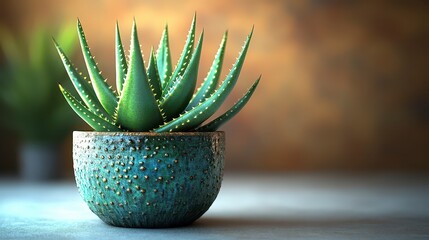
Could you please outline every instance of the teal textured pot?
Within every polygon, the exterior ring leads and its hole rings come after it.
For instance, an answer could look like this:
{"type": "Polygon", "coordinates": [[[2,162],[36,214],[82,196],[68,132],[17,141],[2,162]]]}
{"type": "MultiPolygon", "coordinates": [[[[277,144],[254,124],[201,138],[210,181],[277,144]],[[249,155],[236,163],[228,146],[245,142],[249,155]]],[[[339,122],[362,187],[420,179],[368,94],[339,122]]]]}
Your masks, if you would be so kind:
{"type": "Polygon", "coordinates": [[[89,207],[101,220],[111,225],[125,227],[142,227],[149,228],[172,227],[187,225],[193,222],[205,213],[213,203],[220,189],[223,175],[225,140],[225,132],[188,132],[176,133],[118,132],[114,133],[102,132],[83,132],[75,131],[73,135],[73,161],[76,183],[82,197],[89,207]]]}

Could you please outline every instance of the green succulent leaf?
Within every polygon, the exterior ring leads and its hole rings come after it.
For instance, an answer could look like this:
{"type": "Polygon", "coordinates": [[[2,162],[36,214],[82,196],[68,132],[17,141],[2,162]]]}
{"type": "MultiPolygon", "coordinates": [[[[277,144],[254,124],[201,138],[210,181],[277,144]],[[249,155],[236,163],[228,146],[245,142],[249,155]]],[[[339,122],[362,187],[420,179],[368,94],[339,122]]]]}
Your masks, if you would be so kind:
{"type": "Polygon", "coordinates": [[[134,20],[131,36],[130,56],[126,59],[120,33],[118,23],[116,25],[115,59],[116,63],[116,83],[117,95],[111,88],[101,74],[89,49],[82,27],[78,19],[78,33],[82,51],[91,82],[86,81],[72,64],[57,43],[55,44],[68,74],[81,99],[77,99],[68,92],[60,85],[60,89],[69,104],[78,115],[97,131],[152,131],[157,132],[180,131],[214,131],[238,113],[248,102],[260,82],[260,76],[237,103],[217,118],[205,125],[200,126],[217,111],[229,95],[236,83],[244,62],[253,32],[253,28],[248,36],[236,61],[225,79],[219,85],[219,79],[222,69],[227,39],[227,32],[225,32],[210,69],[200,87],[195,93],[204,34],[204,30],[200,36],[197,44],[194,50],[195,39],[196,15],[194,15],[183,50],[174,71],[171,64],[171,57],[169,45],[168,26],[166,25],[162,35],[156,55],[152,47],[147,68],[145,66],[137,34],[137,28],[134,20]]]}
{"type": "Polygon", "coordinates": [[[250,99],[256,88],[259,83],[261,77],[259,77],[240,100],[232,107],[227,111],[223,114],[212,121],[208,123],[203,126],[196,128],[195,131],[206,132],[216,131],[217,129],[228,121],[236,115],[247,103],[250,99]]]}
{"type": "Polygon", "coordinates": [[[69,77],[78,93],[83,101],[90,110],[94,113],[102,118],[107,118],[111,120],[110,116],[104,109],[98,100],[94,91],[92,87],[88,81],[87,81],[79,74],[61,48],[58,44],[54,39],[53,41],[60,56],[67,73],[68,73],[69,77]]]}
{"type": "Polygon", "coordinates": [[[85,35],[83,29],[79,20],[78,21],[78,30],[79,38],[84,58],[86,65],[93,87],[98,98],[100,102],[106,111],[111,115],[113,115],[117,106],[117,97],[108,84],[107,85],[106,80],[101,74],[101,72],[98,68],[93,56],[92,55],[88,46],[85,35]]]}
{"type": "Polygon", "coordinates": [[[166,87],[165,86],[167,82],[170,78],[172,74],[172,66],[171,55],[169,45],[168,29],[168,25],[166,25],[162,34],[162,35],[157,52],[156,56],[158,71],[162,87],[166,87]]]}
{"type": "Polygon", "coordinates": [[[72,109],[89,125],[95,130],[98,131],[121,131],[121,129],[110,122],[106,119],[104,119],[98,116],[89,110],[86,106],[73,96],[60,85],[59,86],[60,90],[64,96],[66,100],[72,109]]]}
{"type": "Polygon", "coordinates": [[[148,131],[159,125],[163,122],[163,118],[152,90],[146,73],[137,34],[137,28],[134,21],[132,32],[131,41],[129,66],[125,82],[123,87],[118,105],[116,116],[116,124],[126,129],[133,131],[148,131]]]}
{"type": "Polygon", "coordinates": [[[167,95],[162,99],[161,103],[161,107],[164,111],[166,116],[167,121],[179,115],[186,107],[191,99],[196,86],[200,58],[204,34],[202,31],[199,41],[190,61],[190,62],[183,75],[178,77],[172,86],[168,91],[167,95]]]}
{"type": "Polygon", "coordinates": [[[160,99],[162,95],[162,91],[160,78],[158,72],[157,64],[155,59],[154,52],[153,48],[151,49],[150,58],[147,71],[149,83],[150,84],[156,99],[158,100],[160,99]]]}
{"type": "Polygon", "coordinates": [[[199,105],[167,123],[154,130],[155,132],[178,131],[186,131],[194,128],[198,126],[216,112],[221,105],[229,94],[235,85],[238,79],[248,48],[253,32],[253,27],[251,32],[248,36],[238,57],[232,69],[226,78],[222,83],[220,87],[208,98],[199,105]]]}
{"type": "Polygon", "coordinates": [[[119,30],[119,25],[117,21],[116,26],[115,49],[116,67],[116,85],[118,93],[119,94],[121,93],[127,71],[127,65],[126,58],[123,47],[119,30]]]}
{"type": "Polygon", "coordinates": [[[227,39],[227,32],[225,32],[221,43],[217,53],[210,69],[207,76],[200,87],[194,95],[191,101],[186,108],[187,112],[188,111],[196,106],[214,92],[219,81],[219,78],[221,73],[225,50],[227,39]]]}
{"type": "MultiPolygon", "coordinates": [[[[177,79],[181,77],[184,73],[190,61],[192,55],[192,51],[194,46],[195,37],[196,17],[196,15],[194,15],[185,45],[180,58],[173,73],[171,77],[168,81],[163,88],[163,94],[164,94],[168,93],[167,89],[170,89],[177,79]]],[[[165,98],[164,95],[163,98],[165,98]]]]}

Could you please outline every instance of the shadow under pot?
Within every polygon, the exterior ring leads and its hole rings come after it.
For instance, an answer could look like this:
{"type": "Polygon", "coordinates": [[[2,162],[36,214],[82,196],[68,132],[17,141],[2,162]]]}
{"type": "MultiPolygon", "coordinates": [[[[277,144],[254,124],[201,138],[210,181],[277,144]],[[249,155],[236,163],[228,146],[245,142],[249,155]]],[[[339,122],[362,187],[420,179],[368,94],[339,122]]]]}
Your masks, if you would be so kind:
{"type": "Polygon", "coordinates": [[[190,132],[168,133],[128,132],[87,132],[75,131],[73,135],[73,162],[75,177],[80,194],[91,210],[102,220],[108,224],[123,227],[136,227],[151,228],[174,227],[187,225],[195,221],[207,211],[218,195],[222,182],[224,163],[225,137],[224,132],[190,132]]]}

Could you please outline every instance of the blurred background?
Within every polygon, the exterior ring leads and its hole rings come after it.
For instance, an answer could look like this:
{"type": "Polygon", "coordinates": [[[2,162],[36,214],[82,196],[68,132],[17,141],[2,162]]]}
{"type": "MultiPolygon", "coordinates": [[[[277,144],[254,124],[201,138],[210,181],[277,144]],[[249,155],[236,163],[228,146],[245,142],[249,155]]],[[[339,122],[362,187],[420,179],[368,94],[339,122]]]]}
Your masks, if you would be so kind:
{"type": "MultiPolygon", "coordinates": [[[[429,171],[429,46],[429,3],[425,1],[292,1],[270,0],[207,1],[123,0],[64,1],[46,0],[0,1],[1,40],[11,39],[21,51],[24,59],[28,54],[24,48],[31,46],[36,50],[40,48],[34,42],[42,28],[49,42],[44,52],[54,51],[51,36],[61,40],[59,44],[70,44],[68,51],[77,66],[83,70],[83,62],[77,42],[77,35],[73,30],[71,35],[65,30],[79,18],[83,24],[89,44],[104,74],[110,82],[114,83],[114,25],[119,20],[124,45],[128,47],[132,20],[136,19],[143,52],[146,60],[152,46],[157,47],[164,25],[168,22],[173,63],[179,58],[193,14],[197,11],[197,30],[206,29],[200,68],[200,80],[204,77],[209,68],[225,30],[230,30],[225,59],[223,77],[233,63],[251,27],[255,26],[254,36],[238,84],[224,106],[224,111],[239,98],[261,73],[262,81],[246,108],[220,130],[227,131],[227,150],[226,171],[276,172],[353,171],[429,171]]],[[[72,179],[71,131],[89,129],[81,120],[62,122],[64,126],[51,126],[44,117],[38,129],[56,133],[64,131],[60,136],[32,139],[21,133],[31,130],[16,130],[14,124],[8,124],[10,106],[4,101],[0,104],[2,119],[0,138],[0,176],[18,176],[20,167],[19,159],[24,144],[55,145],[60,151],[60,177],[72,179]]],[[[11,94],[10,81],[20,81],[37,88],[36,74],[30,74],[43,66],[32,67],[28,75],[16,77],[12,72],[18,68],[11,64],[7,46],[0,49],[1,88],[11,94]]],[[[45,94],[56,104],[65,103],[55,86],[57,82],[68,81],[64,71],[50,78],[54,87],[45,94]]],[[[55,72],[62,67],[59,58],[44,65],[46,72],[55,72]]],[[[73,120],[68,115],[72,110],[61,112],[62,118],[73,120]]],[[[55,116],[42,106],[42,116],[55,116]]],[[[37,118],[24,117],[24,125],[37,118]]],[[[21,59],[20,63],[27,67],[31,64],[21,59]]],[[[35,58],[41,54],[33,51],[35,58]]]]}

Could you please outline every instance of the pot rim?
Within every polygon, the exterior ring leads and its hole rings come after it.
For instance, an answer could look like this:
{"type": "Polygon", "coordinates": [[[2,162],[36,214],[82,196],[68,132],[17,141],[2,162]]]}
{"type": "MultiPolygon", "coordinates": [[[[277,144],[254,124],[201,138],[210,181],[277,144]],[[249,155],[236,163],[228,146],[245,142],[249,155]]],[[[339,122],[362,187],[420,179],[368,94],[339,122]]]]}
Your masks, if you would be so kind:
{"type": "Polygon", "coordinates": [[[73,135],[79,135],[83,134],[97,136],[200,136],[215,135],[219,134],[224,136],[225,132],[224,131],[202,132],[162,132],[158,133],[154,132],[124,132],[120,131],[116,132],[111,132],[89,131],[73,131],[73,135]]]}

